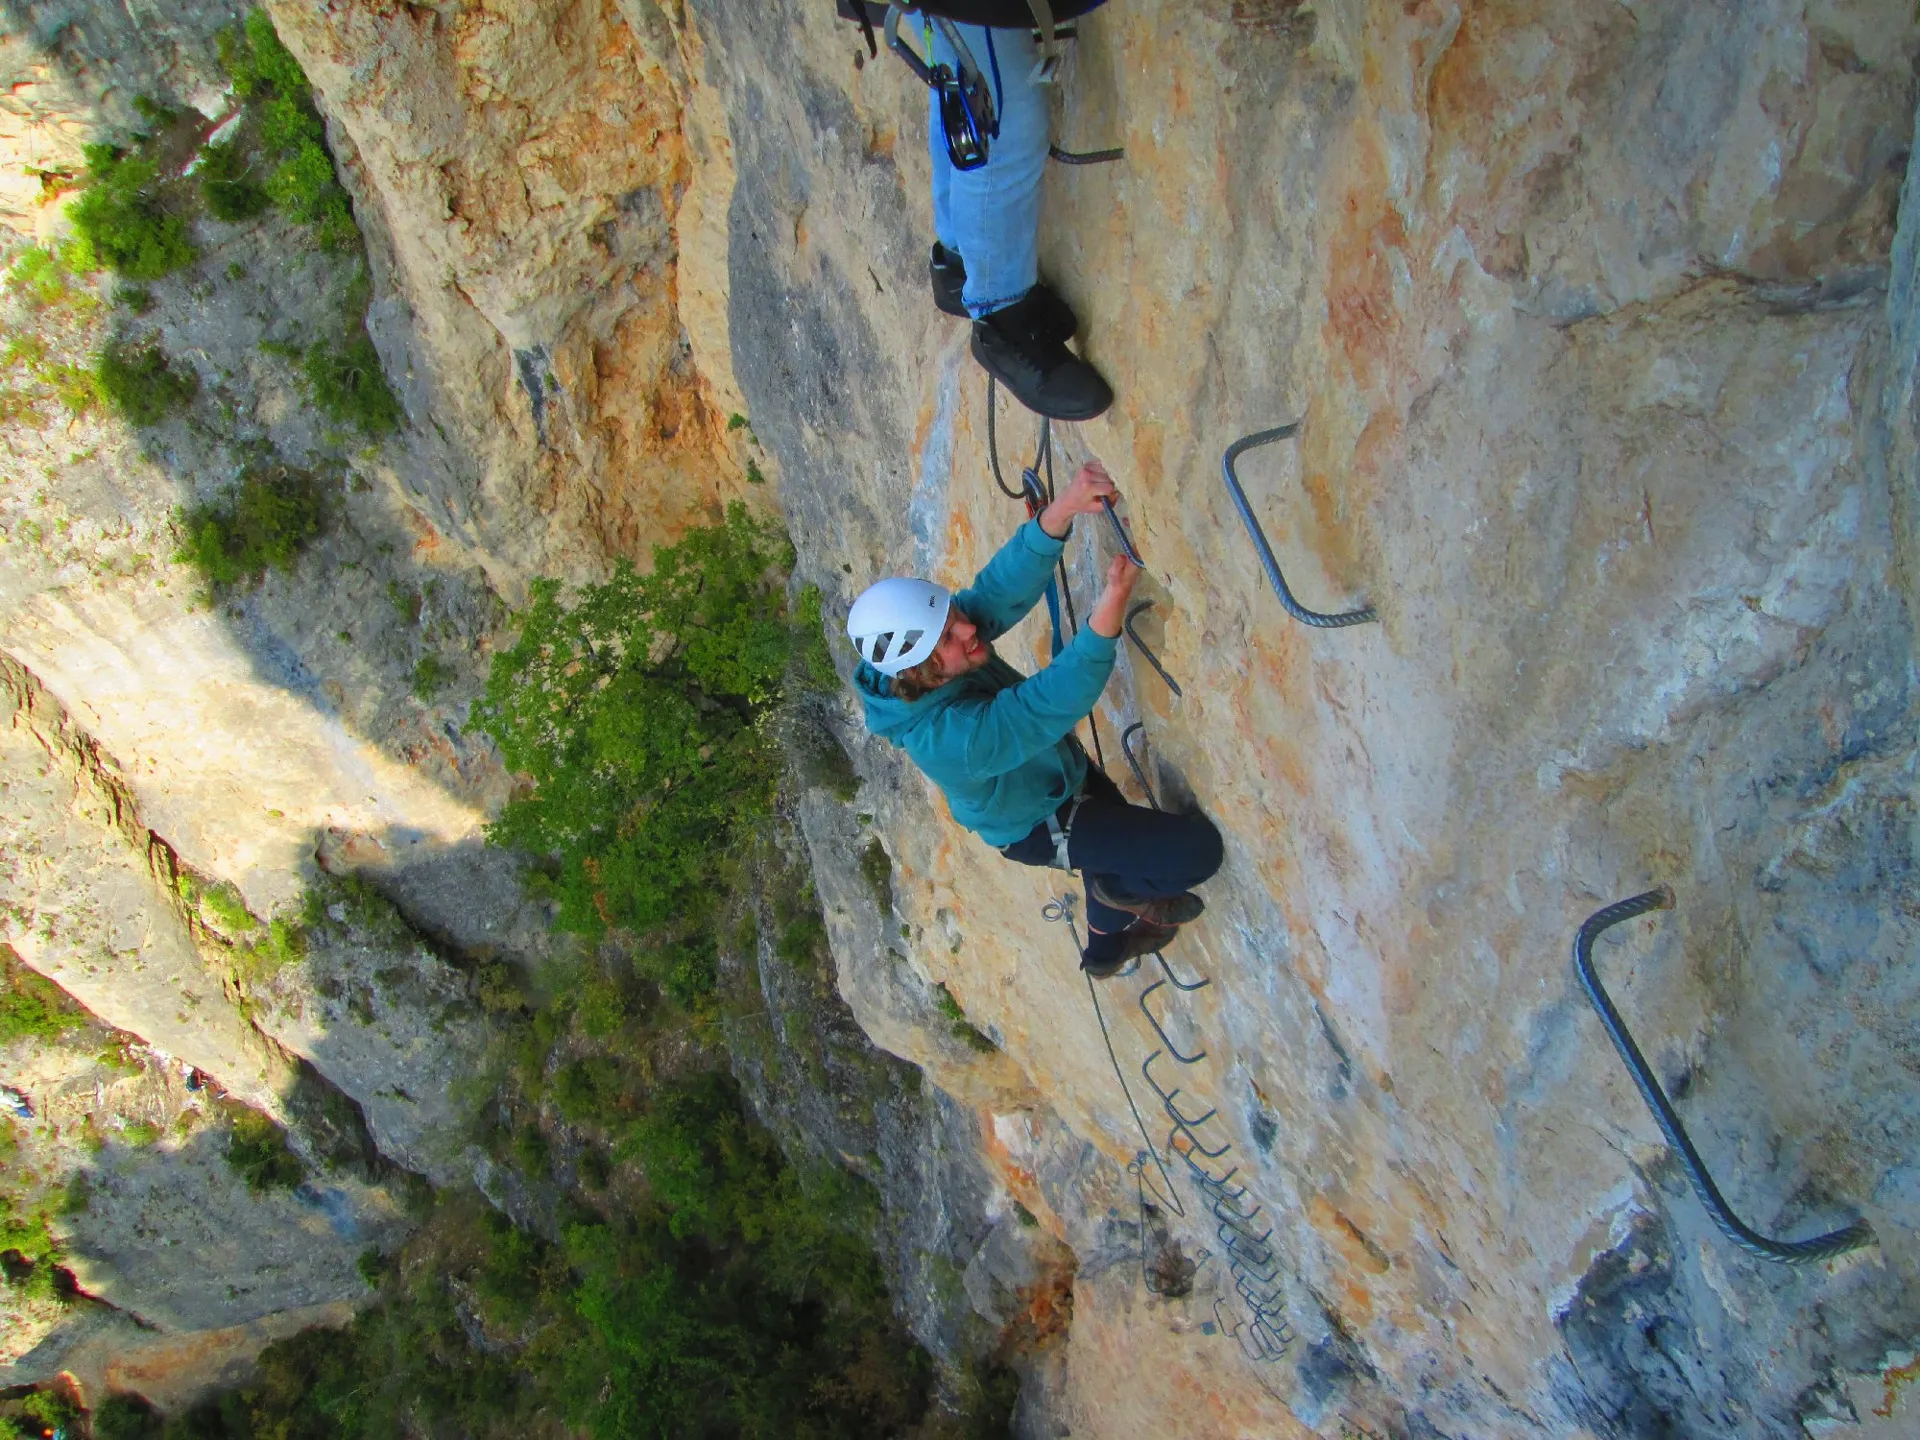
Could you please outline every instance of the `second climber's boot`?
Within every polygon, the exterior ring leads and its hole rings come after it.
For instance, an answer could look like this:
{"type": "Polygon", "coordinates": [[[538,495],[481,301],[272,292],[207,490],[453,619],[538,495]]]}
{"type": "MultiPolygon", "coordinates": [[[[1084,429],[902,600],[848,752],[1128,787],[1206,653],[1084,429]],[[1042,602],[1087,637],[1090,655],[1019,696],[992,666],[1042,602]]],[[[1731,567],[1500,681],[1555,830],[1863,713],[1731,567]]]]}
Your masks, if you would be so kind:
{"type": "MultiPolygon", "coordinates": [[[[935,306],[943,313],[959,318],[969,318],[963,297],[966,273],[963,257],[935,242],[932,248],[929,264],[930,282],[935,306]]],[[[1077,318],[1067,301],[1043,282],[1038,282],[1030,293],[1039,300],[1041,331],[1062,342],[1072,339],[1078,328],[1077,318]]]]}
{"type": "Polygon", "coordinates": [[[1055,420],[1078,421],[1096,418],[1112,404],[1111,388],[1092,366],[1069,351],[1061,338],[1047,326],[1046,303],[1038,287],[1019,302],[974,321],[971,349],[976,360],[1030,410],[1055,420]]]}

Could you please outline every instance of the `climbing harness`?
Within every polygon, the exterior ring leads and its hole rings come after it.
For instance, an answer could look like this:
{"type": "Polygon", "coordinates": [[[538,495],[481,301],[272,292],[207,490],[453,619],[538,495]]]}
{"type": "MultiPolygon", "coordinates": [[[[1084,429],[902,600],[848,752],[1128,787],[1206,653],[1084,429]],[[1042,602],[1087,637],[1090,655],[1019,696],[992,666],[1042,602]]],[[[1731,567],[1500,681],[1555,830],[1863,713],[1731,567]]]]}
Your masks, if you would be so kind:
{"type": "Polygon", "coordinates": [[[1155,602],[1150,599],[1138,602],[1128,610],[1122,625],[1127,637],[1171,691],[1175,698],[1183,698],[1182,689],[1166,670],[1152,650],[1134,629],[1134,619],[1153,607],[1155,602]]]}
{"type": "Polygon", "coordinates": [[[1053,868],[1071,873],[1073,868],[1068,857],[1069,843],[1073,825],[1081,806],[1085,803],[1086,795],[1084,787],[1066,803],[1067,817],[1064,823],[1060,821],[1057,810],[1049,813],[1044,822],[1054,846],[1053,868]]]}
{"type": "Polygon", "coordinates": [[[1594,913],[1579,928],[1573,946],[1574,969],[1666,1139],[1683,1164],[1693,1188],[1714,1223],[1735,1245],[1761,1258],[1796,1264],[1830,1258],[1877,1242],[1873,1231],[1864,1219],[1804,1241],[1782,1241],[1765,1237],[1741,1221],[1731,1210],[1705,1166],[1678,1115],[1599,980],[1591,955],[1593,943],[1605,930],[1639,916],[1674,906],[1673,890],[1664,885],[1609,905],[1594,913]]]}
{"type": "Polygon", "coordinates": [[[1253,512],[1235,471],[1235,462],[1245,451],[1295,435],[1300,422],[1290,424],[1253,433],[1231,444],[1223,455],[1223,476],[1235,506],[1263,563],[1269,579],[1283,606],[1292,617],[1301,623],[1316,628],[1338,628],[1376,621],[1377,616],[1371,604],[1349,611],[1329,614],[1310,610],[1299,604],[1288,587],[1272,550],[1253,512]]]}

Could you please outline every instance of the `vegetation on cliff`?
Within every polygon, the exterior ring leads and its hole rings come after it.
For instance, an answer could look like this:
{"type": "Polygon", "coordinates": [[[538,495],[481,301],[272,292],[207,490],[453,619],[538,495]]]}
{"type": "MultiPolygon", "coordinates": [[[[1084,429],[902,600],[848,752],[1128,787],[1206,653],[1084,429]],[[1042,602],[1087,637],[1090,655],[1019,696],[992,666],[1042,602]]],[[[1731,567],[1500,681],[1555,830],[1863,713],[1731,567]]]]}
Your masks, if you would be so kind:
{"type": "Polygon", "coordinates": [[[514,645],[498,654],[473,722],[495,739],[509,768],[532,779],[532,788],[511,800],[489,832],[493,842],[552,860],[539,884],[558,902],[558,925],[593,941],[618,930],[639,937],[644,967],[681,1004],[694,1004],[712,989],[715,927],[738,842],[771,811],[782,765],[771,717],[824,663],[817,612],[789,615],[782,589],[791,554],[784,536],[735,504],[720,525],[694,529],[677,545],[659,548],[646,576],[623,562],[608,581],[585,588],[567,604],[556,581],[536,581],[514,645]]]}

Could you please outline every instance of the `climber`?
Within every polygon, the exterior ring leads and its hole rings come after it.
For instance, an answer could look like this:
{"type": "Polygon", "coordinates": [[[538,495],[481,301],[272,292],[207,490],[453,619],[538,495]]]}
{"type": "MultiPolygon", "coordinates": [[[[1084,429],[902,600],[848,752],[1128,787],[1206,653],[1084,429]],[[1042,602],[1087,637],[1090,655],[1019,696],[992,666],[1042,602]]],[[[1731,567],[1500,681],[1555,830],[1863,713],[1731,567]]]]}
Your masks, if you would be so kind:
{"type": "Polygon", "coordinates": [[[1223,859],[1220,835],[1206,818],[1133,807],[1102,772],[1090,766],[1072,731],[1093,708],[1111,673],[1126,604],[1139,571],[1125,556],[1116,556],[1087,624],[1042,672],[1025,678],[992,650],[992,643],[1023,618],[1043,594],[1075,517],[1096,513],[1119,492],[1100,465],[1082,465],[1067,489],[1016,532],[966,589],[956,594],[923,579],[893,578],[871,585],[851,607],[846,629],[862,660],[854,674],[870,731],[901,747],[943,791],[954,817],[1014,861],[1084,873],[1089,934],[1081,967],[1095,979],[1113,975],[1131,958],[1160,949],[1205,907],[1190,888],[1214,874],[1223,859]]]}
{"type": "MultiPolygon", "coordinates": [[[[1057,420],[1090,420],[1109,408],[1113,393],[1098,371],[1066,347],[1079,325],[1066,301],[1037,278],[1041,185],[1049,150],[1048,82],[1053,71],[1054,22],[1084,15],[1101,0],[924,0],[914,8],[923,56],[896,45],[929,85],[933,228],[930,274],[934,303],[943,313],[973,320],[971,350],[979,364],[1031,410],[1057,420]]],[[[887,5],[842,0],[841,9],[870,26],[887,23],[887,5]]]]}

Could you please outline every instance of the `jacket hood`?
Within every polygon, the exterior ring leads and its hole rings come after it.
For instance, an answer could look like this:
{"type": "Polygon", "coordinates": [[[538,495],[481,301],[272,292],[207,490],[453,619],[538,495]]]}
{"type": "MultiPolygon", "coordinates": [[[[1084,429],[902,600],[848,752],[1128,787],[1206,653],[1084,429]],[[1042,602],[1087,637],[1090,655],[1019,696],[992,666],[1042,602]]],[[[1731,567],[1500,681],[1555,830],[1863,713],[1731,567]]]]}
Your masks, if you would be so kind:
{"type": "Polygon", "coordinates": [[[894,694],[892,680],[863,661],[854,668],[853,681],[862,698],[867,726],[870,732],[898,743],[903,735],[926,717],[943,706],[947,686],[910,703],[894,694]]]}

